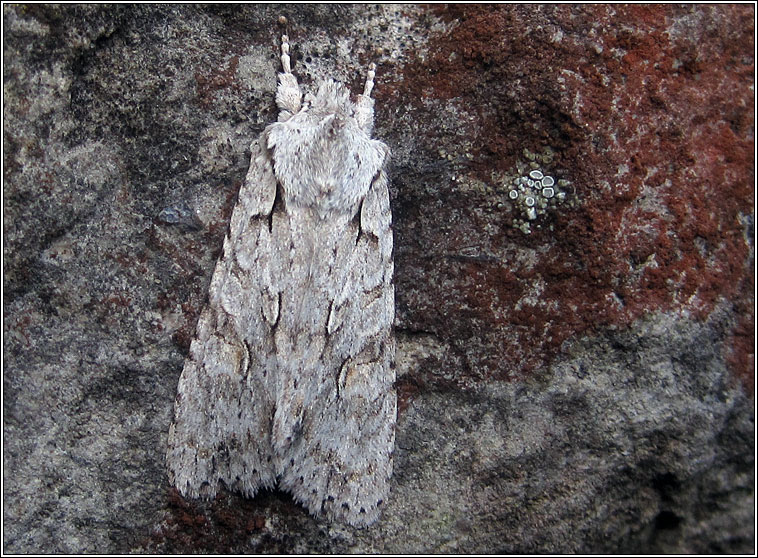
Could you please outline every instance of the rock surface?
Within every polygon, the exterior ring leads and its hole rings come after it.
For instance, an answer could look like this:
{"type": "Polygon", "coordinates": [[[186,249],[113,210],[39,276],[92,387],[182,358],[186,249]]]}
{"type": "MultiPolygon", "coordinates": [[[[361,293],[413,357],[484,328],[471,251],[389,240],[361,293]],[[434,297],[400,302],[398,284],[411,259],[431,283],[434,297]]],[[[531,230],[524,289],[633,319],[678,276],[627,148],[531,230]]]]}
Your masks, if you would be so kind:
{"type": "Polygon", "coordinates": [[[4,552],[581,552],[754,552],[754,59],[753,6],[520,6],[170,5],[4,5],[4,552]],[[399,414],[392,498],[379,524],[362,531],[313,519],[285,493],[268,492],[249,501],[227,493],[210,503],[184,501],[167,484],[163,458],[176,385],[241,180],[247,171],[250,142],[274,119],[279,14],[289,17],[295,72],[306,87],[329,75],[357,88],[369,61],[377,62],[377,135],[393,148],[392,184],[396,255],[399,414]],[[510,194],[518,177],[536,169],[554,178],[564,198],[530,218],[510,194]]]}

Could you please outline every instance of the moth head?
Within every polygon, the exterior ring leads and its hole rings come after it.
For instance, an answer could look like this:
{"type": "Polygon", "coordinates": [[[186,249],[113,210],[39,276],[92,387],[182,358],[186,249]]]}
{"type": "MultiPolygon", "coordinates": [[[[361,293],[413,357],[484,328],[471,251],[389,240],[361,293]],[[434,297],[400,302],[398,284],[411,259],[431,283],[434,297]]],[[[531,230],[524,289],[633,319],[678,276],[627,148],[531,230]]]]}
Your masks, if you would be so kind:
{"type": "Polygon", "coordinates": [[[316,117],[325,117],[331,115],[335,115],[338,120],[352,116],[353,110],[353,105],[349,98],[350,91],[342,84],[329,79],[321,83],[315,96],[310,95],[305,98],[309,101],[309,112],[316,117]]]}

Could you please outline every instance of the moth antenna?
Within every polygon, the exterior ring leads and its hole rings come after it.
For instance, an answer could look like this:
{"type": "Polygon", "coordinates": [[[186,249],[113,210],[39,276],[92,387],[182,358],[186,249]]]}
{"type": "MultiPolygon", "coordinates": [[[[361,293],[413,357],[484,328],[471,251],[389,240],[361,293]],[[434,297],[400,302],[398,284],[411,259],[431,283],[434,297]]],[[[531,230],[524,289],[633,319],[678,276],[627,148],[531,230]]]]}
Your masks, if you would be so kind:
{"type": "Polygon", "coordinates": [[[287,74],[291,74],[291,69],[289,51],[289,42],[288,35],[283,34],[281,38],[282,43],[281,46],[281,60],[283,71],[287,74]]]}
{"type": "Polygon", "coordinates": [[[281,40],[281,61],[283,73],[279,73],[276,97],[276,103],[280,110],[279,121],[283,121],[289,119],[292,115],[300,110],[302,95],[296,78],[291,71],[291,66],[289,38],[286,34],[283,34],[281,40]]]}
{"type": "Polygon", "coordinates": [[[373,62],[369,64],[363,94],[358,96],[356,103],[356,112],[355,117],[359,125],[370,135],[373,129],[374,123],[374,101],[371,95],[374,85],[375,71],[377,65],[373,62]]]}
{"type": "Polygon", "coordinates": [[[372,62],[369,65],[363,95],[366,97],[370,97],[374,86],[374,80],[375,76],[376,64],[372,62]]]}

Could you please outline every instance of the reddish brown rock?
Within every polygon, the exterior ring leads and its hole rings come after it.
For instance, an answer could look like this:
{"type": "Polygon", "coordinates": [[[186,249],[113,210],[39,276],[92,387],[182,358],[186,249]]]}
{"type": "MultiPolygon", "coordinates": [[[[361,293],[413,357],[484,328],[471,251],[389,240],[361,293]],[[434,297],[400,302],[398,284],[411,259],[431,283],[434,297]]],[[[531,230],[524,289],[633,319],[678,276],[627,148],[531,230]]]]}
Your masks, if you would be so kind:
{"type": "Polygon", "coordinates": [[[431,39],[428,58],[421,66],[409,65],[395,95],[417,106],[417,120],[431,123],[440,106],[455,104],[462,124],[446,132],[432,125],[430,134],[417,140],[433,155],[441,149],[461,159],[466,148],[471,157],[465,164],[453,164],[458,175],[493,187],[482,195],[470,195],[444,177],[437,192],[400,192],[398,295],[401,321],[410,330],[432,332],[463,351],[470,374],[497,377],[520,376],[551,361],[565,340],[607,327],[625,326],[649,312],[673,311],[702,320],[721,303],[743,318],[733,326],[737,341],[728,347],[733,372],[752,392],[754,346],[739,332],[753,329],[753,187],[754,181],[753,8],[749,6],[487,6],[435,6],[434,11],[451,28],[431,39]],[[554,165],[574,187],[573,208],[563,208],[529,236],[511,228],[506,207],[501,218],[496,217],[492,170],[509,171],[525,148],[538,153],[546,146],[555,152],[554,165]],[[461,149],[461,135],[476,138],[461,149]]]}

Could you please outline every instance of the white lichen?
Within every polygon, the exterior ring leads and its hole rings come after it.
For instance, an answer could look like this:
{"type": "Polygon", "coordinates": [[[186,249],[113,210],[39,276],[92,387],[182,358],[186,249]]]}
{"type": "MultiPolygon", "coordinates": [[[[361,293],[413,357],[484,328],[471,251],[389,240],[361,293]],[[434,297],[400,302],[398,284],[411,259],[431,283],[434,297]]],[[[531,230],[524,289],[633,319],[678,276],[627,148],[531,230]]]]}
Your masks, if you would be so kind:
{"type": "Polygon", "coordinates": [[[569,181],[562,179],[556,180],[544,166],[540,165],[540,160],[545,166],[553,162],[553,151],[549,148],[541,155],[535,154],[525,148],[523,153],[528,162],[517,161],[515,176],[511,175],[503,180],[508,191],[508,200],[514,209],[514,217],[512,221],[512,226],[527,234],[531,233],[533,224],[538,227],[540,219],[549,213],[566,200],[566,193],[563,189],[570,185],[569,181]]]}

